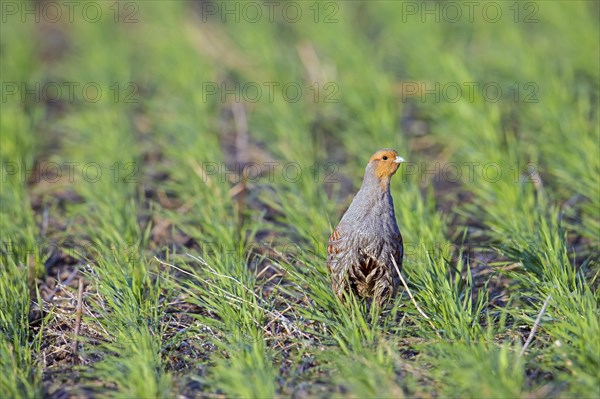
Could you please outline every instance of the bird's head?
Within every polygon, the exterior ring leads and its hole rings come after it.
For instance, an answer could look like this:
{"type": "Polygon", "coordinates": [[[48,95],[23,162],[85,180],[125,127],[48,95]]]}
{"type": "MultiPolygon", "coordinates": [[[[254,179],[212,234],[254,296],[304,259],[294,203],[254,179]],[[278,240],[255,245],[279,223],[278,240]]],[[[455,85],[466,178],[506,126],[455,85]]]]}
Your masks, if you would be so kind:
{"type": "Polygon", "coordinates": [[[365,173],[365,181],[375,179],[382,188],[387,189],[389,185],[390,178],[395,174],[399,167],[401,162],[404,162],[404,159],[398,155],[396,151],[392,149],[382,149],[373,154],[367,165],[365,173]]]}

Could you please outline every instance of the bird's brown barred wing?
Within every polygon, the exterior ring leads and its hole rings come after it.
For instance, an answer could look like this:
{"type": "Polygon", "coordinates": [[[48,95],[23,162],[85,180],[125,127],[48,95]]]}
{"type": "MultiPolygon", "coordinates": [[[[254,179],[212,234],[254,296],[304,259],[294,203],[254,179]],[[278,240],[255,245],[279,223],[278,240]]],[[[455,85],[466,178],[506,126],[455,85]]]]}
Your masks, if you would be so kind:
{"type": "Polygon", "coordinates": [[[344,257],[344,253],[347,253],[346,242],[343,238],[338,225],[333,231],[329,239],[327,251],[328,251],[327,264],[334,293],[342,300],[348,288],[347,271],[347,266],[344,257]]]}
{"type": "Polygon", "coordinates": [[[361,297],[364,298],[373,296],[376,283],[383,277],[385,270],[385,264],[381,262],[377,255],[367,250],[361,248],[358,252],[359,255],[356,262],[352,264],[349,270],[349,279],[352,290],[361,297]]]}
{"type": "Polygon", "coordinates": [[[375,245],[371,245],[360,249],[357,262],[352,264],[348,270],[350,285],[353,291],[361,297],[375,297],[379,304],[388,299],[396,295],[400,280],[398,273],[402,266],[403,251],[402,238],[399,232],[394,232],[375,245]],[[391,258],[395,260],[398,269],[397,271],[391,258]]]}
{"type": "Polygon", "coordinates": [[[401,234],[399,231],[395,233],[394,232],[392,240],[390,243],[391,249],[391,255],[394,259],[398,267],[398,271],[396,269],[393,263],[389,259],[389,264],[392,270],[391,277],[392,275],[392,290],[391,294],[393,297],[396,293],[400,284],[400,277],[397,272],[402,271],[403,263],[403,256],[404,252],[403,243],[403,239],[401,234]]]}
{"type": "Polygon", "coordinates": [[[398,231],[393,234],[390,243],[392,250],[392,255],[394,258],[400,271],[402,270],[403,254],[404,250],[403,245],[403,239],[401,233],[398,231]]]}

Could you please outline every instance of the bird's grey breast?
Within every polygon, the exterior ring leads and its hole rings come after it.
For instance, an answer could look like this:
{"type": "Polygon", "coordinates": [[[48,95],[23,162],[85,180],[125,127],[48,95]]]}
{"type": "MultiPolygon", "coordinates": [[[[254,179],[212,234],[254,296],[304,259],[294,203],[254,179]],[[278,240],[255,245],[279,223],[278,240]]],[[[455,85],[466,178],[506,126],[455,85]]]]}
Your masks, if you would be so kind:
{"type": "Polygon", "coordinates": [[[369,193],[359,192],[343,217],[338,227],[343,230],[352,231],[352,244],[357,248],[362,248],[376,256],[382,251],[385,241],[392,237],[399,236],[399,230],[396,221],[392,199],[389,192],[378,196],[374,196],[369,193]],[[370,198],[367,201],[365,197],[370,198]]]}

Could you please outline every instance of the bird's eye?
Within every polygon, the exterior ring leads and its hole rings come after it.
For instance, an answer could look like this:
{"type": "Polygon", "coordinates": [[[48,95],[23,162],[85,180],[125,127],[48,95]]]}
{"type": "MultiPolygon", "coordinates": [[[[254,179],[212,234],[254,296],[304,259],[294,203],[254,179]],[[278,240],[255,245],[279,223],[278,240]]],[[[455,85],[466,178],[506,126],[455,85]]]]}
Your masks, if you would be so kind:
{"type": "Polygon", "coordinates": [[[387,156],[382,156],[384,157],[381,159],[386,160],[389,158],[387,156]]]}

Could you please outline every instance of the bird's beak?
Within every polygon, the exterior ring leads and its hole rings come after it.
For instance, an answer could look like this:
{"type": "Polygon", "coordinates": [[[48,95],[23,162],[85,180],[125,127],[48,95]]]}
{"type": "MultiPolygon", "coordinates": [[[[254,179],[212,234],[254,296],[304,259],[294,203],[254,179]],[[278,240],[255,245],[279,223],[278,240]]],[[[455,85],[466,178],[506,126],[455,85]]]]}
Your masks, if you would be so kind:
{"type": "Polygon", "coordinates": [[[404,162],[405,161],[402,157],[398,156],[393,160],[393,162],[398,163],[404,162]]]}

